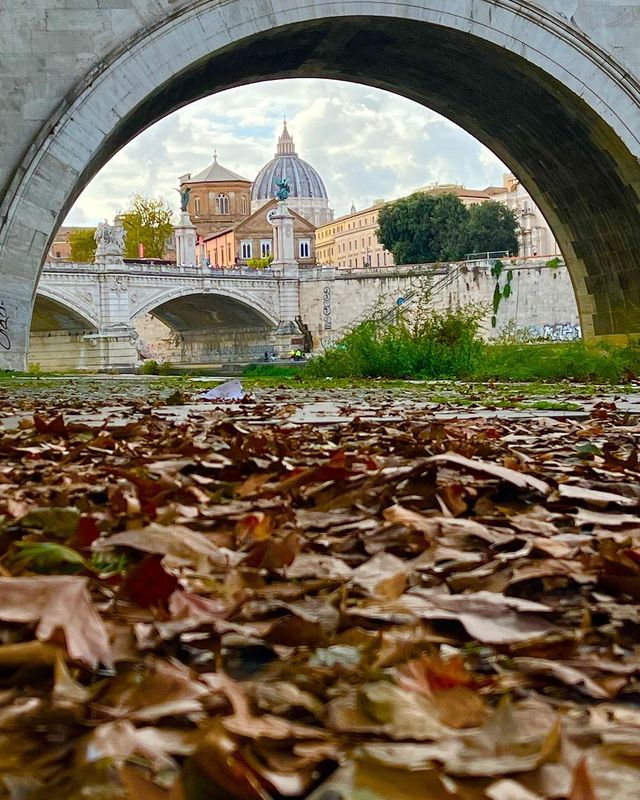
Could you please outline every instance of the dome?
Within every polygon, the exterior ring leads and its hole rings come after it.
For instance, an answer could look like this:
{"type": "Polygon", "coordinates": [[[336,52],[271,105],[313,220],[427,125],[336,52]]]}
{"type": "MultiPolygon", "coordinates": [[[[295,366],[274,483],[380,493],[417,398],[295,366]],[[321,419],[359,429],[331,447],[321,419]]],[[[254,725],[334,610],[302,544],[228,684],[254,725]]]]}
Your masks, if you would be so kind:
{"type": "Polygon", "coordinates": [[[308,163],[299,157],[295,151],[293,139],[289,133],[285,120],[282,134],[279,138],[276,156],[260,170],[253,184],[251,195],[252,204],[260,201],[264,202],[273,198],[277,189],[275,181],[287,176],[290,183],[290,198],[308,198],[328,201],[328,195],[324,184],[318,172],[308,163]]]}

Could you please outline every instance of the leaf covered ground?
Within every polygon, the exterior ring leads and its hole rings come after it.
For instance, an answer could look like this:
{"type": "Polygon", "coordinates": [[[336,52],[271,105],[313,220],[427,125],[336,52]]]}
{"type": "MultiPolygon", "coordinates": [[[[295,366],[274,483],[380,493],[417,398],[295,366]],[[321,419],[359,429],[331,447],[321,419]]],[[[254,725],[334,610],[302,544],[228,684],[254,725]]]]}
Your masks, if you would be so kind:
{"type": "Polygon", "coordinates": [[[0,797],[15,800],[264,800],[286,798],[325,800],[637,800],[640,793],[640,510],[639,419],[602,402],[580,419],[440,419],[428,410],[402,412],[392,423],[357,415],[342,425],[291,424],[275,400],[213,406],[173,419],[138,401],[129,421],[111,417],[88,425],[78,415],[82,404],[32,413],[24,402],[18,426],[0,428],[0,797]]]}

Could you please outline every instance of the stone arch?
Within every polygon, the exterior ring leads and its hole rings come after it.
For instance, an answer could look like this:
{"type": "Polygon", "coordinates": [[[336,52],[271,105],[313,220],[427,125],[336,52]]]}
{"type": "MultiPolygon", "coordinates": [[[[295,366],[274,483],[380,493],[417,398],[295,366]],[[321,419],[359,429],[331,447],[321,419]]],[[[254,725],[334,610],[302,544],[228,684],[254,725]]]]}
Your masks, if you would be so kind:
{"type": "MultiPolygon", "coordinates": [[[[522,179],[554,229],[573,279],[585,333],[589,336],[640,333],[640,164],[640,87],[632,72],[560,14],[549,0],[410,0],[402,4],[392,0],[345,0],[338,5],[316,0],[303,3],[275,0],[263,7],[248,0],[208,3],[178,0],[172,14],[143,29],[95,65],[61,101],[59,109],[43,128],[16,169],[1,210],[0,270],[5,276],[5,304],[14,325],[13,340],[25,344],[35,281],[54,231],[84,186],[117,150],[149,124],[190,101],[228,87],[268,78],[310,76],[352,80],[403,94],[448,116],[490,147],[522,179]]],[[[15,346],[13,353],[3,355],[9,366],[19,366],[25,347],[15,346]]]]}
{"type": "Polygon", "coordinates": [[[31,320],[31,330],[35,331],[56,330],[72,330],[97,331],[100,326],[98,321],[95,317],[93,309],[81,299],[49,287],[39,287],[34,305],[34,313],[31,320]],[[53,317],[58,323],[57,327],[51,328],[43,327],[46,317],[53,317]],[[38,299],[44,300],[42,314],[38,315],[38,299]],[[72,323],[65,326],[65,322],[72,323]]]}
{"type": "Polygon", "coordinates": [[[245,294],[222,289],[216,289],[212,291],[206,291],[194,288],[175,288],[165,290],[145,299],[131,314],[131,322],[147,314],[153,314],[170,327],[179,330],[184,330],[188,328],[181,328],[167,318],[167,314],[158,310],[182,298],[211,298],[217,306],[212,309],[213,313],[220,313],[220,308],[219,300],[223,299],[229,301],[243,310],[243,317],[254,322],[253,327],[272,328],[277,327],[278,319],[274,312],[265,306],[261,300],[249,293],[245,294]]]}

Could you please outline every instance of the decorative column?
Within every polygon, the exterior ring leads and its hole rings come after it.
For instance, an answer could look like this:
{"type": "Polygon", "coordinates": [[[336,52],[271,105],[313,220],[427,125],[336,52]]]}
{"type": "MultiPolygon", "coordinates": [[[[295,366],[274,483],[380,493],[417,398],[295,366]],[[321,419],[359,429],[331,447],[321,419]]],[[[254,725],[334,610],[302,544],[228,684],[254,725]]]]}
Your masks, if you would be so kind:
{"type": "Polygon", "coordinates": [[[131,323],[128,267],[123,261],[124,243],[124,230],[121,221],[117,220],[112,227],[105,222],[99,224],[95,234],[97,244],[95,262],[99,269],[98,279],[99,293],[100,327],[96,334],[87,334],[82,338],[98,350],[96,360],[104,370],[129,371],[137,366],[139,359],[137,344],[138,335],[131,323]]]}
{"type": "Polygon", "coordinates": [[[294,234],[294,219],[289,211],[285,200],[280,200],[274,210],[269,213],[269,221],[274,227],[274,260],[270,267],[278,277],[279,324],[274,334],[276,351],[281,355],[287,355],[291,349],[302,349],[303,335],[295,321],[300,314],[299,295],[299,266],[295,257],[294,234]]]}
{"type": "Polygon", "coordinates": [[[182,211],[180,215],[180,224],[174,227],[176,246],[176,262],[178,266],[196,266],[196,229],[187,211],[182,211]]]}

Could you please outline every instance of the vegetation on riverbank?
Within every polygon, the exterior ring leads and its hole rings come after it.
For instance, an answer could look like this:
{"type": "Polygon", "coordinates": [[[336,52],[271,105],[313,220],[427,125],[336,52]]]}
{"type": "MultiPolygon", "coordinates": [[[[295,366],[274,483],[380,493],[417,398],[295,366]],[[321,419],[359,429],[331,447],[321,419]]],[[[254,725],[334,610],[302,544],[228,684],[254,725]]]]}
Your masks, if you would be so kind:
{"type": "Polygon", "coordinates": [[[429,309],[421,310],[410,318],[400,314],[390,321],[382,317],[369,319],[355,326],[342,340],[320,357],[313,359],[305,370],[305,377],[421,379],[456,379],[478,381],[567,381],[610,384],[626,382],[640,376],[640,341],[633,341],[623,346],[606,343],[588,344],[582,341],[560,342],[522,342],[514,341],[484,342],[478,334],[484,310],[476,305],[442,312],[429,309]]]}

